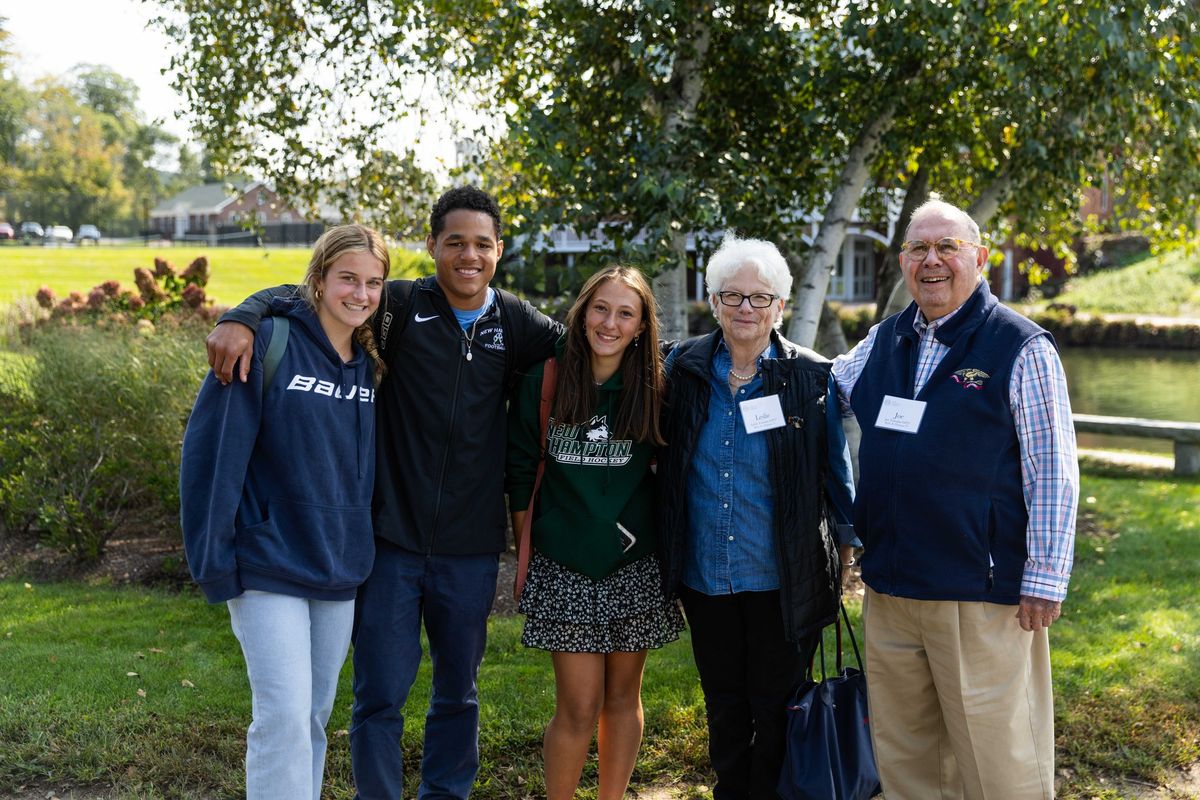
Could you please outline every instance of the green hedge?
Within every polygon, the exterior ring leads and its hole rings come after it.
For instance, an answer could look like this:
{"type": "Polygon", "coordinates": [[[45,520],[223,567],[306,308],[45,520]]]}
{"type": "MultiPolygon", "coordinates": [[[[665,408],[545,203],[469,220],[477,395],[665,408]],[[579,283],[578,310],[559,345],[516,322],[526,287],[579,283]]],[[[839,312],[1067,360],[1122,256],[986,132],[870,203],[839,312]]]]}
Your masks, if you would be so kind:
{"type": "Polygon", "coordinates": [[[1127,319],[1108,319],[1101,316],[1075,313],[1070,307],[1052,306],[1048,309],[1030,313],[1030,318],[1050,332],[1060,346],[1091,346],[1178,349],[1200,349],[1200,325],[1186,322],[1164,325],[1127,319]]]}
{"type": "Polygon", "coordinates": [[[138,326],[44,325],[26,332],[23,343],[8,352],[0,365],[0,520],[7,531],[38,532],[46,542],[86,561],[99,558],[109,537],[135,513],[149,524],[177,526],[179,454],[185,422],[206,366],[202,341],[207,325],[140,322],[138,326]]]}

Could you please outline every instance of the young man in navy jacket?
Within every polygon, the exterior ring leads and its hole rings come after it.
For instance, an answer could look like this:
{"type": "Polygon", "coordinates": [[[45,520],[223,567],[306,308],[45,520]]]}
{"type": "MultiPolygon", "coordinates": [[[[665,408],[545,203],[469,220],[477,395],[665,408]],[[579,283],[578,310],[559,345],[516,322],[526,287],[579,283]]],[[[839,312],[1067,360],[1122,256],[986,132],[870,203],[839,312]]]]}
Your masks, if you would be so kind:
{"type": "Polygon", "coordinates": [[[868,588],[864,604],[868,685],[872,730],[883,791],[890,798],[1053,798],[1053,711],[1047,629],[1059,617],[1071,571],[1078,482],[1074,432],[1062,366],[1049,333],[997,302],[981,275],[988,256],[977,225],[963,210],[934,199],[914,211],[902,250],[901,269],[915,303],[877,325],[855,349],[835,361],[833,372],[844,412],[854,412],[863,431],[854,527],[865,546],[861,575],[868,588]]]}
{"type": "MultiPolygon", "coordinates": [[[[437,267],[434,278],[390,281],[375,326],[389,372],[377,394],[376,482],[372,509],[377,550],[374,569],[358,594],[354,645],[355,699],[350,732],[352,763],[358,797],[368,800],[399,800],[403,786],[400,740],[404,725],[403,708],[421,659],[420,630],[424,623],[433,662],[433,689],[425,729],[419,798],[467,798],[478,768],[478,707],[475,677],[484,652],[487,619],[495,592],[499,553],[506,548],[503,485],[506,432],[505,397],[510,376],[549,357],[562,328],[524,302],[489,285],[503,250],[500,213],[494,198],[470,186],[449,190],[434,204],[426,246],[437,267]]],[[[286,287],[258,293],[224,317],[208,339],[209,360],[220,379],[232,380],[237,360],[247,352],[270,295],[289,291],[286,287]]],[[[245,379],[247,359],[242,359],[241,378],[245,379]]]]}

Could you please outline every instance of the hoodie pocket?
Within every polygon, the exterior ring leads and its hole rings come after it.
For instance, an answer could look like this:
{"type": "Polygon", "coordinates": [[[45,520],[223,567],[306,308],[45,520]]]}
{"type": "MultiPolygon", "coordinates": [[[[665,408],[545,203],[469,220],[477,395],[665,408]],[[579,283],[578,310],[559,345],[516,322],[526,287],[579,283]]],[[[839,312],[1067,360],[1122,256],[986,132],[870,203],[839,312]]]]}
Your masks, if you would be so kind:
{"type": "Polygon", "coordinates": [[[286,579],[301,585],[329,589],[342,589],[357,586],[366,579],[373,564],[374,544],[370,506],[328,506],[281,498],[270,498],[267,507],[267,517],[261,522],[238,531],[236,538],[237,556],[239,563],[252,570],[286,579]]]}

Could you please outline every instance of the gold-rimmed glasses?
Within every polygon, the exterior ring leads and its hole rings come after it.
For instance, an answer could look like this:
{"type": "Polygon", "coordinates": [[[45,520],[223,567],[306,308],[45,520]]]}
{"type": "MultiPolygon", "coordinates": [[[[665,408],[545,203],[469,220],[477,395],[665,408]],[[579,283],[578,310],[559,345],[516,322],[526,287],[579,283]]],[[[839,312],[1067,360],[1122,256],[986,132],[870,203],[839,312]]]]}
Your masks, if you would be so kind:
{"type": "Polygon", "coordinates": [[[979,248],[983,244],[952,237],[945,237],[934,242],[919,240],[912,240],[904,242],[901,246],[901,251],[913,258],[923,260],[928,254],[931,248],[935,249],[939,257],[946,258],[951,258],[957,255],[962,248],[967,247],[979,248]]]}

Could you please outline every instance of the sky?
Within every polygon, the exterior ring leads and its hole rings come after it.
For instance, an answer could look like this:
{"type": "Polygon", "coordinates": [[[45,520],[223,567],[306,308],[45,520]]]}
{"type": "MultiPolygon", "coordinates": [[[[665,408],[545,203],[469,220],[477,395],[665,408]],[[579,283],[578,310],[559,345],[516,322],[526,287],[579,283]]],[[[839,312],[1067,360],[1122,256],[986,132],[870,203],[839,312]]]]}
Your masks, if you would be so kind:
{"type": "Polygon", "coordinates": [[[66,75],[75,64],[88,63],[105,65],[135,82],[139,88],[139,106],[147,120],[158,120],[167,130],[183,139],[187,138],[186,124],[174,118],[174,110],[180,107],[182,100],[170,87],[169,78],[160,72],[168,67],[171,44],[164,33],[146,26],[155,11],[155,6],[134,0],[13,0],[0,3],[0,16],[7,18],[6,28],[11,35],[10,45],[16,56],[14,65],[17,76],[27,84],[44,75],[66,75]]]}
{"type": "MultiPolygon", "coordinates": [[[[78,63],[106,65],[139,86],[139,107],[148,122],[157,120],[168,131],[184,141],[191,141],[186,123],[173,116],[184,100],[170,87],[170,76],[161,74],[168,66],[173,44],[159,29],[147,25],[161,7],[138,0],[0,0],[0,16],[5,17],[17,77],[28,85],[44,75],[64,76],[78,63]]],[[[455,161],[453,135],[435,119],[445,113],[425,114],[434,134],[419,135],[407,122],[397,126],[393,139],[398,143],[417,143],[418,164],[439,174],[455,161]]],[[[433,102],[425,107],[429,113],[433,102]]]]}

